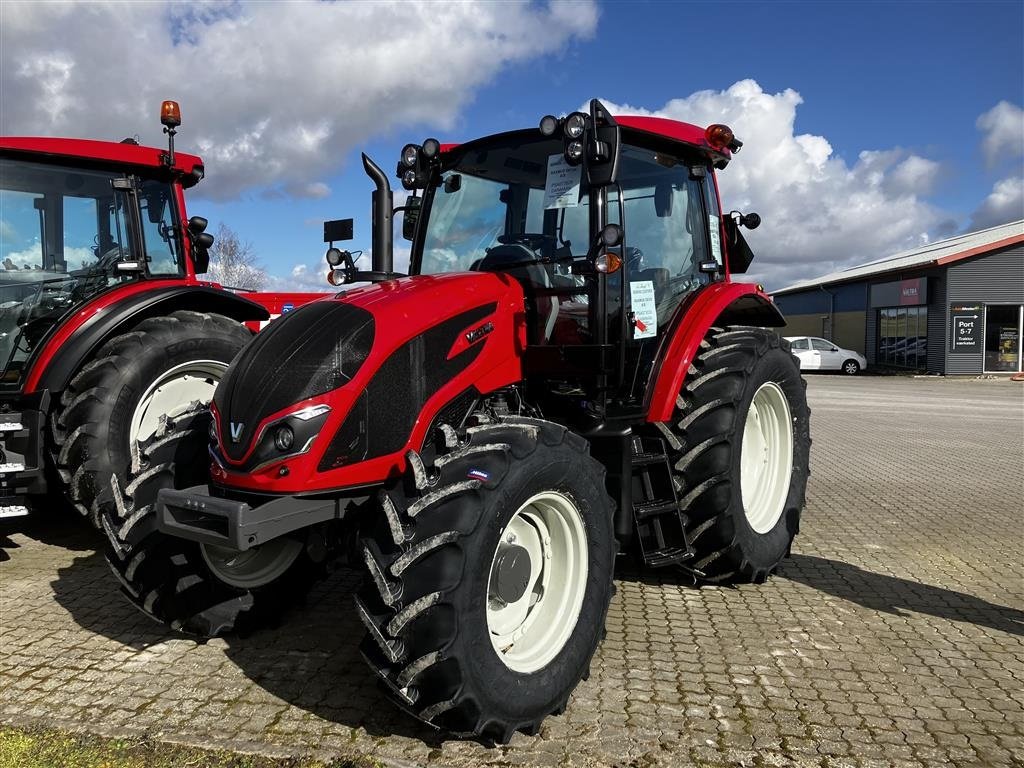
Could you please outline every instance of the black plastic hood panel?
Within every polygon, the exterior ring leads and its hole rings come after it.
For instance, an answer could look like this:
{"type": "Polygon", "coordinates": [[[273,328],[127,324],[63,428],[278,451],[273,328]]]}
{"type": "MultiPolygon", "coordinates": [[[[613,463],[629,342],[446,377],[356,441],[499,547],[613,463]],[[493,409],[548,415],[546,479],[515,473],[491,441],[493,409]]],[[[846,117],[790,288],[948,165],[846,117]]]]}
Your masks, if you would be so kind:
{"type": "Polygon", "coordinates": [[[254,338],[230,366],[218,386],[214,398],[218,413],[221,443],[228,458],[237,461],[244,456],[261,421],[290,405],[340,387],[355,375],[369,354],[374,340],[374,320],[369,311],[345,302],[326,300],[304,305],[274,321],[254,338]]]}

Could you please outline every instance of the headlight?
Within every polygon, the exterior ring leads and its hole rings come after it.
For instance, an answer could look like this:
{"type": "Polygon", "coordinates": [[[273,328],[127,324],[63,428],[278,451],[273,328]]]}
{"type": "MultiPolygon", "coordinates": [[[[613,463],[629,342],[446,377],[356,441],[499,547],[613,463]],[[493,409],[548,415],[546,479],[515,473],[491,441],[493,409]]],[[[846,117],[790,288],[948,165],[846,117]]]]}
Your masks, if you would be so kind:
{"type": "Polygon", "coordinates": [[[582,142],[578,141],[573,141],[566,147],[566,157],[569,162],[574,165],[578,164],[582,159],[584,150],[582,142]]]}
{"type": "Polygon", "coordinates": [[[431,160],[435,158],[440,153],[440,142],[434,138],[428,138],[423,142],[422,149],[422,154],[426,159],[431,160]]]}
{"type": "Polygon", "coordinates": [[[408,144],[402,149],[401,156],[401,163],[407,168],[414,168],[417,163],[419,152],[419,146],[412,144],[408,144]]]}
{"type": "Polygon", "coordinates": [[[578,139],[583,135],[586,125],[586,116],[579,112],[574,112],[566,118],[564,129],[567,136],[571,139],[578,139]]]}
{"type": "Polygon", "coordinates": [[[274,441],[276,448],[282,452],[287,452],[293,445],[295,436],[293,430],[287,425],[282,425],[277,430],[275,434],[274,441]]]}

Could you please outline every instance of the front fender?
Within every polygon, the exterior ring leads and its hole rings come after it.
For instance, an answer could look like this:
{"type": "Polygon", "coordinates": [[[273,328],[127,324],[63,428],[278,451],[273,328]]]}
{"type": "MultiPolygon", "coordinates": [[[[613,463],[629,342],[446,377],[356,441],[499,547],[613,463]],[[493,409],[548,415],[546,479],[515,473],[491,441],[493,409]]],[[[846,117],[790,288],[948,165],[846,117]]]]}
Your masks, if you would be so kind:
{"type": "Polygon", "coordinates": [[[156,281],[133,282],[99,294],[77,310],[53,331],[31,360],[24,391],[31,392],[44,389],[54,392],[62,391],[76,371],[109,339],[147,318],[165,315],[178,310],[188,310],[221,314],[241,322],[248,320],[266,320],[270,315],[263,306],[225,290],[178,280],[156,281]]]}
{"type": "Polygon", "coordinates": [[[685,310],[682,318],[657,361],[655,380],[648,403],[647,422],[661,422],[669,420],[691,363],[698,353],[701,342],[713,326],[742,325],[765,327],[783,327],[787,321],[767,294],[757,285],[746,283],[715,283],[696,294],[685,310]]]}

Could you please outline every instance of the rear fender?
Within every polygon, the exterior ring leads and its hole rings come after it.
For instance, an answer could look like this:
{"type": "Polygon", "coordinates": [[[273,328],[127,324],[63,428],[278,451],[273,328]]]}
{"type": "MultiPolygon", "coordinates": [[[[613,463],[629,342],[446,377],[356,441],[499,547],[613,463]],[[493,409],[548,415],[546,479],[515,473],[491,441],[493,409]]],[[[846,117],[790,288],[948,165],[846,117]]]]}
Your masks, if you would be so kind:
{"type": "Polygon", "coordinates": [[[659,358],[647,411],[647,422],[663,422],[671,418],[678,394],[683,386],[688,369],[698,353],[701,342],[713,326],[742,325],[766,327],[780,327],[786,325],[786,320],[767,294],[757,285],[746,283],[715,283],[696,294],[690,303],[659,358]]]}
{"type": "Polygon", "coordinates": [[[240,322],[265,320],[269,318],[267,310],[255,302],[224,290],[192,283],[168,282],[162,285],[140,281],[120,291],[116,290],[99,295],[65,320],[41,347],[32,363],[26,381],[25,392],[44,390],[61,392],[75,373],[90,359],[106,341],[148,318],[168,315],[177,310],[190,310],[224,315],[240,322]]]}

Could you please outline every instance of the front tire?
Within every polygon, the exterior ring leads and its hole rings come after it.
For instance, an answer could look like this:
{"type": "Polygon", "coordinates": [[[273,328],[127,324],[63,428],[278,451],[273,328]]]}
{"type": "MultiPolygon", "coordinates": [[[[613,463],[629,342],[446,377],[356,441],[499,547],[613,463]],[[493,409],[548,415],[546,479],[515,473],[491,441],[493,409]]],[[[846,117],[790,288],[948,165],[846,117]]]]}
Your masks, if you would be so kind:
{"type": "Polygon", "coordinates": [[[852,376],[858,374],[860,370],[860,366],[857,361],[850,359],[844,362],[841,369],[844,374],[852,376]]]}
{"type": "Polygon", "coordinates": [[[758,328],[713,329],[706,337],[678,399],[672,422],[661,425],[662,436],[669,441],[680,507],[688,519],[688,536],[696,553],[689,566],[702,581],[713,583],[763,582],[788,554],[798,532],[809,472],[809,412],[805,394],[806,384],[787,342],[774,333],[758,328]]]}
{"type": "Polygon", "coordinates": [[[74,376],[61,397],[61,408],[53,425],[54,462],[69,501],[98,528],[114,501],[110,491],[110,479],[116,476],[124,488],[134,445],[151,437],[164,419],[180,415],[196,404],[208,403],[221,376],[252,335],[239,323],[221,315],[178,310],[169,316],[146,319],[130,331],[108,341],[91,360],[74,376]]]}
{"type": "Polygon", "coordinates": [[[332,530],[326,523],[283,536],[241,554],[171,536],[156,530],[156,500],[160,488],[187,488],[208,481],[210,412],[196,408],[165,422],[151,438],[140,445],[124,486],[115,474],[111,478],[112,505],[103,509],[101,526],[108,539],[107,560],[129,600],[149,616],[175,630],[205,639],[234,631],[242,634],[277,621],[290,607],[300,602],[313,583],[326,576],[333,556],[338,550],[332,530]]]}
{"type": "Polygon", "coordinates": [[[588,455],[588,443],[561,426],[537,419],[509,418],[497,424],[469,429],[466,439],[427,467],[411,452],[406,480],[381,497],[382,512],[361,538],[367,575],[356,606],[369,632],[361,648],[366,659],[400,705],[424,721],[446,730],[504,743],[518,730],[535,733],[546,715],[562,712],[574,687],[589,674],[590,661],[602,638],[611,595],[614,560],[613,505],[605,490],[603,467],[588,455]]]}

